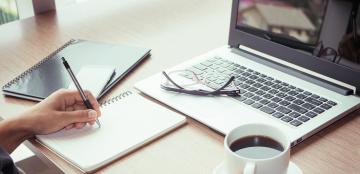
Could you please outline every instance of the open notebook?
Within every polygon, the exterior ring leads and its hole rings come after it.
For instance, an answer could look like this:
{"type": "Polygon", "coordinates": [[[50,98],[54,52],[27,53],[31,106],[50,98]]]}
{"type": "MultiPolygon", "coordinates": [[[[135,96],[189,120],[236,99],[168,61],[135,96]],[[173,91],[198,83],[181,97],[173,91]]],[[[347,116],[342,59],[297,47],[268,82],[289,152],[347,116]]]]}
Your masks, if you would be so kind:
{"type": "Polygon", "coordinates": [[[37,135],[37,140],[62,157],[85,172],[91,172],[104,165],[126,154],[152,140],[185,123],[185,117],[184,117],[140,96],[139,94],[129,91],[127,91],[103,103],[101,107],[102,116],[99,119],[102,125],[100,129],[95,125],[92,127],[89,126],[82,129],[63,130],[53,134],[45,135],[37,135]]]}

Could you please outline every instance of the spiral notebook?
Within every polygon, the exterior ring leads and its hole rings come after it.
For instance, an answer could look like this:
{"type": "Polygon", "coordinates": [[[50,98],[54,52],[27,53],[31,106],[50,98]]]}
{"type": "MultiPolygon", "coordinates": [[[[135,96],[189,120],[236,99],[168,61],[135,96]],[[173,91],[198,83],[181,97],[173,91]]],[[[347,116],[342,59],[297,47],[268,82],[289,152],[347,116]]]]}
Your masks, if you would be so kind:
{"type": "Polygon", "coordinates": [[[71,82],[70,78],[62,64],[61,57],[65,57],[71,66],[76,75],[82,67],[91,65],[110,66],[108,65],[115,67],[115,74],[109,83],[105,87],[104,89],[97,98],[99,98],[104,95],[107,91],[119,81],[130,71],[150,54],[150,49],[117,44],[113,44],[77,39],[72,39],[45,58],[6,84],[2,88],[3,94],[31,100],[40,101],[48,96],[55,91],[61,88],[67,88],[71,82]]]}
{"type": "Polygon", "coordinates": [[[102,125],[100,129],[96,126],[91,127],[89,126],[82,129],[63,130],[54,134],[44,135],[37,135],[37,140],[75,166],[86,172],[91,172],[108,163],[132,151],[177,127],[185,123],[185,117],[169,110],[153,102],[148,100],[136,93],[127,91],[101,104],[101,109],[102,115],[99,119],[102,125]]]}

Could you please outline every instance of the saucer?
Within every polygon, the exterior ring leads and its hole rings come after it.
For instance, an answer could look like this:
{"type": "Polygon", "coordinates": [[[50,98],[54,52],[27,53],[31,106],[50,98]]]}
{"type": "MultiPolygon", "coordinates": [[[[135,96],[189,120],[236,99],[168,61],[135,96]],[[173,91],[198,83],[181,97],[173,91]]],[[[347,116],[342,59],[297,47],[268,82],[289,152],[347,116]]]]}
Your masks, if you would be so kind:
{"type": "MultiPolygon", "coordinates": [[[[294,163],[290,161],[289,164],[287,174],[303,174],[302,170],[294,163]]],[[[222,162],[213,170],[213,174],[227,174],[224,167],[224,163],[222,162]]]]}

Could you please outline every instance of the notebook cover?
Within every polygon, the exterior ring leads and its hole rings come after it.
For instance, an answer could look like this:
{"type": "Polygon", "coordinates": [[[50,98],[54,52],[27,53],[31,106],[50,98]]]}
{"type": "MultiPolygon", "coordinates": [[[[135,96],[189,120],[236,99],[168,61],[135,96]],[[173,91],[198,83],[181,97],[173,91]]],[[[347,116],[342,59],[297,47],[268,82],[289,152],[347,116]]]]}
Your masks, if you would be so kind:
{"type": "Polygon", "coordinates": [[[71,66],[75,74],[80,70],[82,66],[91,65],[107,65],[116,66],[115,75],[98,98],[102,96],[140,62],[149,55],[150,49],[136,47],[116,44],[112,44],[83,40],[76,40],[72,40],[29,69],[2,87],[2,89],[4,94],[21,98],[39,101],[45,98],[55,91],[62,88],[67,88],[71,81],[71,79],[63,65],[60,57],[65,57],[71,66]]]}

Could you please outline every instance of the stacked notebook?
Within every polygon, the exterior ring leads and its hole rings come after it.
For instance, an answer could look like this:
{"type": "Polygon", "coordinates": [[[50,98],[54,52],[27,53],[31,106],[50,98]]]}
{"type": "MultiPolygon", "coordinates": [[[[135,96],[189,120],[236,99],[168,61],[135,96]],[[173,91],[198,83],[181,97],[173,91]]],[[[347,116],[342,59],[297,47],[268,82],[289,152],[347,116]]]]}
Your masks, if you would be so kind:
{"type": "Polygon", "coordinates": [[[102,115],[99,119],[102,125],[100,129],[95,125],[92,127],[89,126],[82,129],[63,130],[54,134],[44,135],[36,135],[38,141],[77,167],[86,172],[91,172],[108,163],[132,151],[156,138],[185,123],[185,117],[169,110],[151,101],[145,99],[136,93],[127,91],[105,102],[101,105],[101,109],[102,115]]]}
{"type": "Polygon", "coordinates": [[[76,75],[82,67],[95,65],[100,66],[111,66],[115,67],[115,73],[111,79],[98,96],[95,97],[99,98],[102,96],[131,70],[151,53],[149,49],[123,45],[118,45],[82,40],[71,40],[38,63],[2,87],[3,93],[6,95],[18,97],[32,100],[39,101],[45,98],[55,91],[61,88],[67,88],[71,82],[70,78],[62,64],[61,57],[65,57],[71,66],[76,75]]]}

